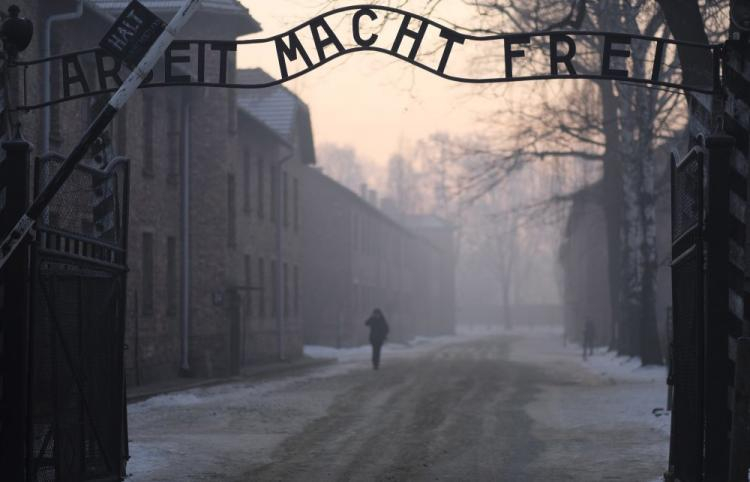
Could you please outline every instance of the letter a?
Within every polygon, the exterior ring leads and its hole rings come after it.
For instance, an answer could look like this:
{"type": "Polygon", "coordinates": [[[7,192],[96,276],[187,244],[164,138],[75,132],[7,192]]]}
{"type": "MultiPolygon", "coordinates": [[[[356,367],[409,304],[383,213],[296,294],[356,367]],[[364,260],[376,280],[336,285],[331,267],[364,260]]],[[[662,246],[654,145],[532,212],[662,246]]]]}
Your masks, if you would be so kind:
{"type": "Polygon", "coordinates": [[[323,62],[326,60],[325,47],[329,45],[334,45],[340,54],[346,50],[324,18],[319,18],[311,23],[310,28],[320,61],[323,62]],[[320,33],[317,29],[322,29],[328,37],[321,39],[320,33]]]}
{"type": "Polygon", "coordinates": [[[289,35],[289,45],[287,45],[281,37],[275,39],[276,48],[280,71],[282,79],[286,79],[289,77],[286,63],[286,59],[293,61],[297,60],[298,54],[301,56],[308,68],[312,67],[313,63],[295,32],[291,32],[289,35]]]}

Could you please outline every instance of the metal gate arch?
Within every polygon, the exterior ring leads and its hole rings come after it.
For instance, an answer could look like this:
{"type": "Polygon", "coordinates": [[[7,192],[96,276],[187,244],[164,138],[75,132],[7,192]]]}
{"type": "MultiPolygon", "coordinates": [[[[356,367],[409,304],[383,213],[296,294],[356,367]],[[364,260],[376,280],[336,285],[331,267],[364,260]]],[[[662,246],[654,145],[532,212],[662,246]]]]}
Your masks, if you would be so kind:
{"type": "MultiPolygon", "coordinates": [[[[121,463],[127,452],[122,351],[124,335],[128,172],[127,163],[123,161],[80,166],[66,186],[75,192],[73,199],[60,192],[37,231],[38,238],[34,245],[30,337],[29,399],[44,402],[28,404],[30,429],[26,442],[27,476],[34,480],[118,480],[121,476],[121,463]]],[[[722,216],[704,221],[704,200],[713,201],[717,186],[709,188],[706,181],[717,184],[718,162],[711,162],[704,145],[694,147],[682,161],[672,158],[672,258],[674,315],[673,376],[675,394],[669,475],[683,481],[700,480],[707,467],[723,465],[716,454],[726,453],[729,413],[724,394],[735,366],[727,363],[727,338],[723,324],[726,311],[736,317],[735,329],[747,321],[739,298],[733,314],[728,308],[725,293],[737,287],[718,285],[718,277],[730,286],[726,259],[711,255],[722,251],[714,248],[725,240],[710,222],[718,220],[722,230],[728,222],[722,216]],[[717,382],[708,376],[706,367],[719,367],[723,378],[717,382]]],[[[283,34],[267,39],[224,43],[236,46],[243,43],[273,42],[277,48],[282,76],[276,83],[288,81],[346,53],[367,50],[381,51],[448,79],[444,69],[451,51],[447,47],[439,68],[430,68],[415,61],[418,45],[408,57],[398,51],[399,40],[391,50],[357,42],[359,46],[312,63],[306,56],[307,69],[289,76],[281,52],[296,54],[295,31],[320,24],[331,11],[283,34]]],[[[658,81],[664,43],[689,45],[667,39],[650,38],[656,43],[654,77],[626,80],[643,84],[723,96],[722,74],[728,73],[723,46],[690,44],[711,51],[716,69],[711,88],[658,81]]],[[[610,50],[604,49],[602,74],[561,75],[556,71],[561,59],[551,56],[555,73],[513,78],[512,59],[504,77],[485,79],[454,77],[457,81],[477,83],[562,78],[589,78],[625,81],[609,65],[610,50]]],[[[393,8],[363,5],[346,7],[368,13],[377,8],[405,16],[399,35],[407,35],[410,18],[416,18],[441,30],[451,42],[470,39],[421,17],[393,8]]],[[[527,32],[523,36],[602,35],[611,40],[638,38],[627,34],[567,31],[563,32],[527,32]]],[[[233,88],[261,88],[269,85],[236,85],[224,81],[206,82],[202,80],[161,84],[233,88]]],[[[86,91],[81,94],[17,108],[28,110],[111,91],[104,82],[102,91],[86,91]]],[[[65,57],[57,57],[14,64],[24,69],[65,57]]],[[[519,34],[507,34],[473,40],[507,40],[506,49],[519,34]]],[[[738,92],[747,94],[747,82],[740,75],[738,92]]],[[[97,48],[68,55],[102,55],[97,48]]],[[[40,164],[51,167],[57,159],[48,158],[40,164]]],[[[41,185],[41,172],[37,172],[37,186],[41,185]]],[[[746,247],[744,236],[738,246],[746,247]]],[[[730,332],[733,341],[739,334],[730,332]]]]}
{"type": "MultiPolygon", "coordinates": [[[[28,480],[121,480],[127,452],[127,438],[123,354],[124,340],[129,169],[127,159],[118,157],[106,163],[106,156],[101,152],[98,165],[94,162],[81,164],[52,202],[44,223],[40,225],[32,252],[33,268],[30,335],[30,400],[45,403],[30,403],[26,471],[28,480]]],[[[59,165],[60,157],[52,155],[38,161],[35,175],[37,188],[59,165]]]]}

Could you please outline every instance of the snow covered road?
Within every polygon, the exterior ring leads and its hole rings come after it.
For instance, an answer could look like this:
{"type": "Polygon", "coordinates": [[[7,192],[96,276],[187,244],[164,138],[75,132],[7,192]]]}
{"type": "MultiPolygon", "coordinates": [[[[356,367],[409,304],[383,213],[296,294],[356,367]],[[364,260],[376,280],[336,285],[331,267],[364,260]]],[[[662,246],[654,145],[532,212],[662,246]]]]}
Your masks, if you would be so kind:
{"type": "Polygon", "coordinates": [[[652,415],[652,409],[665,407],[664,369],[643,369],[601,352],[584,365],[574,347],[563,348],[556,332],[517,332],[510,335],[474,334],[421,342],[412,347],[386,346],[381,371],[371,371],[366,349],[340,351],[310,348],[308,354],[338,357],[339,363],[272,380],[223,385],[157,397],[129,406],[130,453],[129,481],[248,480],[288,480],[311,481],[348,480],[629,481],[654,481],[666,466],[669,417],[652,415]]]}

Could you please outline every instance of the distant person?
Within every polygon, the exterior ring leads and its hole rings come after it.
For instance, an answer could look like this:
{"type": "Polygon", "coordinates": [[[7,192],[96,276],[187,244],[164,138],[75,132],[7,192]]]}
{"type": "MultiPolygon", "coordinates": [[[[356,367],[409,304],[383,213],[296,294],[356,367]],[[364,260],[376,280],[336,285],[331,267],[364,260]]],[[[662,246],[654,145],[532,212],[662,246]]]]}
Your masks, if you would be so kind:
{"type": "Polygon", "coordinates": [[[381,310],[376,308],[364,324],[370,328],[369,340],[372,346],[372,359],[373,369],[376,370],[379,368],[380,360],[381,348],[387,337],[389,330],[388,324],[381,310]]]}
{"type": "Polygon", "coordinates": [[[595,328],[593,321],[589,317],[585,323],[583,335],[583,359],[586,360],[588,355],[593,355],[594,348],[595,328]]]}

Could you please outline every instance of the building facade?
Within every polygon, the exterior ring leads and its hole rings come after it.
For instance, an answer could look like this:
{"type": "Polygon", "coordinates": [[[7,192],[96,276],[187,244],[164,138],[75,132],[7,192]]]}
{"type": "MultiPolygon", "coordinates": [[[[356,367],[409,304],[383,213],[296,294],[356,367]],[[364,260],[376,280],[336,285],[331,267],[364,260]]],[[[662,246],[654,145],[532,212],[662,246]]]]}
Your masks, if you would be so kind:
{"type": "Polygon", "coordinates": [[[607,277],[607,251],[604,213],[600,206],[587,197],[572,204],[565,231],[565,236],[559,252],[559,258],[561,270],[561,281],[565,338],[582,343],[585,324],[589,319],[594,325],[595,346],[607,345],[611,341],[613,328],[611,320],[609,285],[607,277]]]}
{"type": "Polygon", "coordinates": [[[368,333],[364,323],[375,307],[382,309],[391,327],[390,340],[406,342],[417,336],[453,334],[455,326],[455,268],[452,229],[438,219],[415,219],[413,229],[387,215],[375,206],[372,200],[361,197],[314,168],[307,168],[303,185],[303,217],[306,223],[303,232],[303,271],[306,275],[302,287],[302,304],[305,317],[305,341],[310,344],[329,346],[354,346],[367,343],[368,333]]]}
{"type": "MultiPolygon", "coordinates": [[[[179,376],[211,377],[239,373],[247,365],[302,356],[304,343],[351,345],[368,341],[362,322],[376,305],[384,309],[393,326],[393,339],[407,340],[417,335],[452,333],[455,315],[453,281],[454,251],[449,227],[420,219],[394,221],[371,204],[314,170],[315,154],[310,111],[303,101],[282,86],[258,90],[234,90],[176,86],[157,89],[143,88],[132,98],[107,130],[112,154],[129,158],[130,172],[125,372],[128,385],[146,384],[179,376]]],[[[38,33],[22,58],[31,60],[95,47],[126,2],[113,0],[32,0],[24,3],[22,15],[32,19],[38,33]]],[[[20,118],[22,135],[35,146],[34,155],[67,154],[109,97],[105,95],[78,99],[25,113],[20,118]]],[[[237,0],[207,0],[180,36],[187,39],[225,40],[260,31],[260,26],[237,0]]],[[[57,96],[63,82],[55,75],[27,75],[24,92],[20,68],[8,87],[12,96],[26,95],[30,104],[44,99],[46,86],[57,96]]],[[[259,69],[238,70],[233,53],[228,54],[227,76],[240,83],[266,82],[271,78],[259,69]]],[[[51,210],[47,221],[86,235],[96,229],[88,219],[68,219],[51,210]]],[[[82,78],[76,88],[96,79],[98,64],[84,61],[67,67],[82,78]]],[[[178,1],[142,0],[144,5],[167,20],[176,12],[178,1]]],[[[177,66],[177,75],[196,75],[190,62],[177,66]]],[[[218,69],[219,54],[206,54],[207,69],[218,69]]],[[[164,75],[163,62],[154,69],[157,77],[164,75]]],[[[5,10],[11,2],[0,1],[5,10]]]]}
{"type": "MultiPolygon", "coordinates": [[[[274,170],[295,142],[282,136],[239,104],[235,91],[189,87],[174,87],[166,89],[140,89],[108,129],[114,154],[130,159],[130,211],[125,364],[128,384],[143,384],[182,375],[213,376],[238,372],[244,364],[302,355],[300,319],[285,311],[288,323],[278,323],[276,312],[286,285],[288,299],[293,299],[292,278],[299,277],[298,244],[288,235],[281,246],[282,262],[277,264],[277,223],[287,221],[293,211],[290,197],[284,207],[278,208],[277,184],[287,182],[299,192],[299,178],[288,174],[299,163],[300,155],[286,160],[282,175],[277,177],[274,170]],[[277,217],[278,210],[287,212],[287,219],[277,217]]],[[[107,0],[53,1],[37,0],[23,6],[22,15],[32,19],[38,32],[23,58],[33,59],[95,47],[125,3],[107,0]],[[51,32],[49,52],[45,49],[47,29],[51,32]]],[[[107,96],[84,98],[27,113],[20,118],[23,136],[34,144],[36,156],[52,152],[67,154],[104,103],[107,96]]],[[[214,0],[205,3],[182,33],[181,37],[224,40],[259,31],[259,25],[237,0],[214,0]]],[[[144,5],[167,20],[178,10],[175,2],[145,0],[144,5]]],[[[36,100],[44,97],[45,77],[26,80],[26,95],[36,100]]],[[[83,63],[79,69],[88,80],[94,79],[96,65],[83,63]]],[[[228,76],[237,76],[235,59],[229,54],[228,76]]],[[[59,78],[51,76],[51,92],[61,89],[59,78]]],[[[216,55],[206,56],[207,68],[220,61],[216,55]]],[[[92,228],[82,221],[76,228],[84,233],[92,228]]],[[[56,213],[50,212],[50,224],[56,223],[56,213]]],[[[16,85],[10,92],[22,92],[16,85]]]]}

